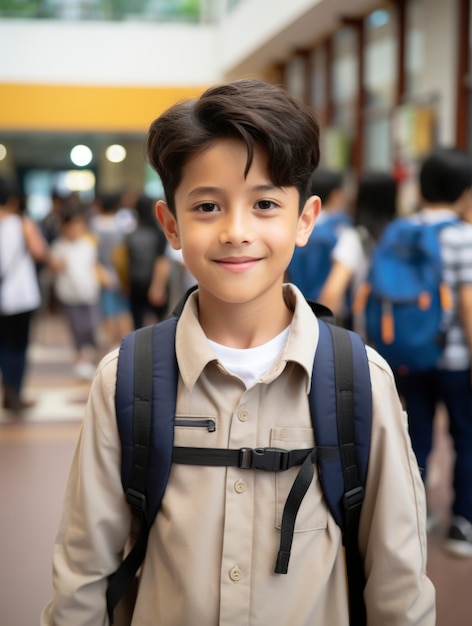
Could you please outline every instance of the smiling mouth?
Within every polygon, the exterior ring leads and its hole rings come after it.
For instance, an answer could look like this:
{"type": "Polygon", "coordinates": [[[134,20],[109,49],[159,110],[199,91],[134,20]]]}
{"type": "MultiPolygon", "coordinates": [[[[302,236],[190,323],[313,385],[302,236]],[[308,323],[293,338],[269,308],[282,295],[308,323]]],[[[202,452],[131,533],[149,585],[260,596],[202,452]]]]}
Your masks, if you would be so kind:
{"type": "Polygon", "coordinates": [[[247,271],[256,265],[260,260],[259,258],[249,257],[231,257],[229,258],[217,259],[216,262],[218,265],[234,273],[247,271]]]}

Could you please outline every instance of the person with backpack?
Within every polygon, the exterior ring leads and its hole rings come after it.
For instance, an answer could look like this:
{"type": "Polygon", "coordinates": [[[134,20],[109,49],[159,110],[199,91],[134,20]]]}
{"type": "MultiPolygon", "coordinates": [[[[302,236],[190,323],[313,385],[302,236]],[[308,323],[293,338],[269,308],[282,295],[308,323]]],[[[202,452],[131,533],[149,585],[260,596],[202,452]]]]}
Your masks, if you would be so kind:
{"type": "Polygon", "coordinates": [[[288,280],[297,286],[308,299],[316,301],[332,266],[333,259],[332,254],[340,235],[346,227],[352,225],[352,218],[346,210],[346,194],[344,189],[343,176],[340,172],[320,169],[315,171],[312,175],[310,183],[312,195],[316,195],[321,199],[322,209],[306,246],[296,247],[287,271],[288,280]]]}
{"type": "MultiPolygon", "coordinates": [[[[468,154],[454,149],[438,148],[426,157],[419,170],[420,210],[412,215],[395,222],[385,234],[385,242],[378,246],[378,256],[374,258],[376,273],[372,281],[373,295],[383,289],[384,305],[373,302],[367,305],[367,315],[372,317],[370,325],[375,345],[393,367],[399,391],[407,408],[412,444],[425,482],[427,478],[428,458],[433,446],[433,424],[438,404],[443,403],[447,410],[455,457],[453,464],[453,489],[452,514],[444,548],[454,555],[472,558],[472,390],[471,367],[472,341],[472,226],[459,218],[467,213],[472,205],[472,163],[468,154]],[[389,312],[389,321],[379,319],[382,307],[389,312]],[[382,327],[387,331],[388,338],[379,331],[382,327]],[[386,302],[391,289],[393,298],[386,302]]],[[[430,511],[430,521],[434,521],[434,512],[430,511]]]]}
{"type": "Polygon", "coordinates": [[[157,203],[157,214],[170,245],[181,252],[198,285],[175,316],[151,328],[138,330],[101,361],[92,388],[67,486],[63,514],[53,556],[53,597],[41,616],[41,625],[121,623],[123,604],[115,601],[129,588],[126,572],[140,568],[133,610],[129,609],[124,623],[174,626],[327,624],[331,626],[373,624],[432,626],[435,622],[435,591],[426,574],[425,494],[392,373],[385,361],[356,335],[317,318],[298,287],[282,282],[295,246],[305,246],[320,211],[320,199],[309,194],[309,179],[319,160],[319,126],[311,109],[277,86],[249,78],[209,88],[199,99],[175,104],[151,124],[147,142],[148,159],[162,180],[166,200],[157,203]],[[356,577],[346,570],[343,543],[352,526],[343,528],[330,509],[331,489],[338,488],[340,465],[351,488],[338,496],[346,523],[357,517],[354,540],[361,562],[356,577]],[[338,440],[338,415],[342,414],[339,444],[326,445],[326,429],[338,440]],[[155,518],[146,512],[149,499],[157,499],[160,506],[155,518]],[[136,528],[131,508],[141,512],[141,528],[136,528]],[[321,408],[314,420],[311,410],[321,408]]]}
{"type": "Polygon", "coordinates": [[[365,338],[365,325],[363,315],[356,314],[354,303],[359,289],[365,280],[370,267],[373,250],[385,227],[396,216],[397,206],[397,183],[391,174],[381,171],[367,171],[360,175],[354,202],[354,225],[344,230],[332,252],[333,264],[318,298],[319,302],[327,306],[346,327],[352,328],[365,338]]]}
{"type": "Polygon", "coordinates": [[[142,327],[148,314],[152,314],[157,320],[163,319],[167,312],[170,262],[166,254],[167,240],[154,214],[155,201],[145,194],[141,194],[136,201],[135,209],[137,217],[137,227],[125,235],[124,243],[126,251],[128,274],[129,296],[132,316],[135,329],[142,327]]]}

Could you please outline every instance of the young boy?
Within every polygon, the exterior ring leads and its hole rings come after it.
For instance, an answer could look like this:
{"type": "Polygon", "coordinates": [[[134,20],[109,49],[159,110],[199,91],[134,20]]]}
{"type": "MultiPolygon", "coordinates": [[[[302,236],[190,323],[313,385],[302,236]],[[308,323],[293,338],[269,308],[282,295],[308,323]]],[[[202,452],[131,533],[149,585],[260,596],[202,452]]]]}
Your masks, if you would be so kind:
{"type": "Polygon", "coordinates": [[[96,334],[100,319],[99,307],[100,287],[98,275],[102,269],[99,263],[96,241],[89,231],[83,205],[70,202],[64,206],[61,215],[61,231],[59,237],[52,243],[49,264],[55,275],[55,292],[64,312],[72,336],[75,352],[75,374],[79,379],[92,380],[96,367],[94,362],[96,357],[98,345],[96,334]]]}
{"type": "MultiPolygon", "coordinates": [[[[309,177],[319,162],[318,125],[311,111],[279,88],[256,80],[243,80],[207,90],[199,100],[174,105],[150,126],[147,155],[163,182],[166,200],[157,204],[157,214],[172,248],[182,248],[185,263],[198,282],[198,289],[188,299],[177,325],[176,348],[179,370],[175,446],[228,448],[255,447],[309,448],[315,445],[307,396],[318,337],[318,322],[299,290],[282,282],[295,247],[306,244],[320,209],[319,197],[307,195],[309,177]],[[202,418],[214,420],[215,428],[201,428],[202,418]]],[[[167,626],[316,625],[345,626],[349,620],[341,531],[329,512],[316,474],[298,512],[288,575],[274,574],[282,511],[297,470],[282,472],[245,471],[238,468],[173,465],[159,514],[151,529],[132,624],[162,624],[167,626]]],[[[369,349],[374,414],[366,491],[358,537],[366,574],[365,600],[369,625],[432,626],[435,622],[434,588],[426,576],[425,495],[390,369],[376,353],[369,349]]],[[[105,596],[107,577],[117,569],[130,534],[131,514],[123,494],[120,476],[120,448],[114,404],[117,351],[104,358],[93,383],[80,440],[68,483],[62,521],[54,552],[54,596],[42,615],[42,625],[107,624],[105,596]]]]}
{"type": "MultiPolygon", "coordinates": [[[[472,558],[472,389],[471,366],[472,344],[472,226],[465,222],[472,206],[472,163],[467,153],[454,149],[439,148],[427,155],[419,170],[419,184],[421,196],[421,210],[410,218],[426,224],[446,222],[462,217],[465,221],[460,220],[441,229],[438,235],[443,265],[443,282],[450,288],[453,308],[445,315],[446,332],[442,357],[435,368],[419,372],[396,372],[398,389],[404,400],[409,420],[409,430],[414,451],[425,483],[427,479],[427,461],[433,445],[433,425],[438,403],[443,403],[448,411],[449,427],[455,453],[453,468],[453,484],[454,496],[451,505],[451,517],[445,545],[446,550],[456,556],[472,558]]],[[[431,510],[428,520],[430,527],[438,520],[431,510]]]]}

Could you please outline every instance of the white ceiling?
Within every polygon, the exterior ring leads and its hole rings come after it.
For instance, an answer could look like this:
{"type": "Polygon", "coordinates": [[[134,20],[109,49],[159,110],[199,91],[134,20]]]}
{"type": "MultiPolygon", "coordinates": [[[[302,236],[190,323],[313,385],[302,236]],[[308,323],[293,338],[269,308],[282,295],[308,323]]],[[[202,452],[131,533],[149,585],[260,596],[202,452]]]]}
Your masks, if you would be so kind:
{"type": "MultiPolygon", "coordinates": [[[[263,33],[264,25],[259,23],[257,27],[260,35],[257,45],[252,45],[244,51],[244,43],[239,40],[233,59],[229,58],[228,63],[223,69],[226,79],[234,78],[249,74],[262,72],[266,68],[283,61],[297,50],[310,48],[317,42],[339,28],[343,18],[362,17],[375,9],[385,6],[386,2],[381,0],[315,0],[305,4],[310,5],[300,14],[294,16],[292,20],[282,23],[276,33],[270,33],[265,39],[263,33]]],[[[249,22],[254,3],[250,0],[241,4],[240,20],[249,22]],[[247,13],[247,17],[244,16],[243,8],[247,13]]],[[[241,32],[238,26],[237,33],[241,32]]]]}

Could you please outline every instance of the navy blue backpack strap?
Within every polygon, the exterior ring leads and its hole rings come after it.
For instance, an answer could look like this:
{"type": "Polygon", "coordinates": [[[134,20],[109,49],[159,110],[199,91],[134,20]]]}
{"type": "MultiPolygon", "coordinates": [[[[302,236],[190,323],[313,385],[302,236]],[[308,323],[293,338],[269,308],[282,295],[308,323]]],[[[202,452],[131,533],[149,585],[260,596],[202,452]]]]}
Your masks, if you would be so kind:
{"type": "Polygon", "coordinates": [[[363,597],[365,578],[363,563],[358,547],[358,528],[369,457],[372,416],[372,399],[369,367],[364,343],[358,335],[339,327],[319,321],[320,337],[313,366],[312,387],[310,394],[311,411],[316,444],[318,451],[318,469],[324,495],[331,513],[342,530],[349,589],[350,619],[351,626],[360,626],[366,623],[365,607],[363,597]],[[323,454],[323,449],[331,450],[338,445],[340,455],[323,454]]]}
{"type": "Polygon", "coordinates": [[[119,353],[115,399],[117,423],[122,446],[122,482],[127,500],[134,514],[140,521],[140,530],[133,548],[117,570],[109,579],[106,597],[109,620],[112,625],[114,609],[132,582],[145,556],[149,531],[159,508],[169,476],[172,456],[178,373],[175,351],[175,333],[177,318],[171,318],[159,324],[142,328],[128,335],[123,339],[119,353]],[[154,447],[150,455],[150,445],[154,447]]]}

